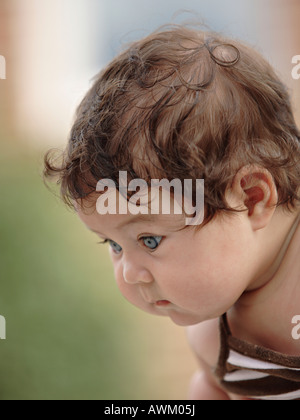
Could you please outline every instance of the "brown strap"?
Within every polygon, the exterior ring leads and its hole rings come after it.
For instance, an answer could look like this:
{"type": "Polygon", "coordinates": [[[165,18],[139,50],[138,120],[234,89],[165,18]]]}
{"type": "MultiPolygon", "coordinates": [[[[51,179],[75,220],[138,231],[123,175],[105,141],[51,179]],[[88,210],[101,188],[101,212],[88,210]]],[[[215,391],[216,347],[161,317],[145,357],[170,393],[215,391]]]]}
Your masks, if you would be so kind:
{"type": "Polygon", "coordinates": [[[220,352],[217,367],[214,371],[215,375],[220,379],[224,379],[223,378],[226,373],[226,363],[229,356],[228,336],[231,336],[231,334],[229,326],[227,321],[227,317],[226,312],[220,319],[219,323],[220,331],[220,352]]]}

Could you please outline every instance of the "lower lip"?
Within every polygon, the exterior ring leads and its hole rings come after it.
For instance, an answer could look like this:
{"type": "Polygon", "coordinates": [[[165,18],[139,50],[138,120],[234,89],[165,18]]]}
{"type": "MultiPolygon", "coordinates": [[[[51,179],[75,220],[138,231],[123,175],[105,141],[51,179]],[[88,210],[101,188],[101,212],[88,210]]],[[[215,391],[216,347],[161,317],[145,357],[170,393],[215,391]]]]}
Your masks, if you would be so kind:
{"type": "Polygon", "coordinates": [[[155,302],[156,306],[161,307],[168,307],[166,306],[170,305],[171,302],[170,302],[166,300],[159,300],[161,301],[157,301],[156,304],[155,302]]]}

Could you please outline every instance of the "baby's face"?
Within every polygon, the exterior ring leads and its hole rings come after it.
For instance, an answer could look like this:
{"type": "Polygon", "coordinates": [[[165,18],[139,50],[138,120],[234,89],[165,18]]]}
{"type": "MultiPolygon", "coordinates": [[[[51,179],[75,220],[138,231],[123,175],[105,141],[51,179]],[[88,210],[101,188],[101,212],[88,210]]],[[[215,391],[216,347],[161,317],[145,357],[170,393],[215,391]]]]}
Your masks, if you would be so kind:
{"type": "Polygon", "coordinates": [[[83,211],[80,207],[76,206],[80,218],[87,228],[96,232],[101,240],[107,240],[117,284],[124,297],[135,306],[151,314],[169,316],[177,325],[191,325],[220,316],[228,310],[248,287],[255,274],[255,253],[251,243],[252,230],[241,213],[234,218],[218,218],[196,232],[192,226],[180,231],[184,224],[183,215],[155,215],[143,216],[150,220],[137,219],[142,216],[124,215],[99,215],[96,210],[83,211]]]}

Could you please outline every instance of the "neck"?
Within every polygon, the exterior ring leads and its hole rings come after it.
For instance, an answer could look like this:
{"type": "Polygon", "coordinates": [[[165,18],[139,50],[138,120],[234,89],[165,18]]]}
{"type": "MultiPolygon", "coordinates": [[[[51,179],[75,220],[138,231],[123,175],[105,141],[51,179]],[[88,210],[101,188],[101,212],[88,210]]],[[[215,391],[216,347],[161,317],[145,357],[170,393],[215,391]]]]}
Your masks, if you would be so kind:
{"type": "MultiPolygon", "coordinates": [[[[261,287],[245,292],[229,313],[234,330],[234,334],[238,337],[268,348],[288,354],[299,354],[299,349],[300,342],[291,339],[291,320],[293,316],[299,312],[300,284],[299,285],[300,263],[299,257],[300,235],[300,212],[298,211],[286,226],[286,230],[285,235],[281,234],[282,239],[281,246],[277,248],[277,252],[273,258],[273,264],[265,275],[265,282],[261,287]],[[277,337],[281,337],[280,341],[277,337]]],[[[280,219],[276,219],[278,223],[280,219]]]]}

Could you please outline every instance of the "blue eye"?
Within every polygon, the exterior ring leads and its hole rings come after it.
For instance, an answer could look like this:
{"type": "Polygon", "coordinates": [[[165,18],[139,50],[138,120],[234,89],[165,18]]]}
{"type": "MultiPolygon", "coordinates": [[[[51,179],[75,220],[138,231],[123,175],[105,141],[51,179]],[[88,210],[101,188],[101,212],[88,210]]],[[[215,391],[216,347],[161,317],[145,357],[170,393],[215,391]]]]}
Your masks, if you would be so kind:
{"type": "Polygon", "coordinates": [[[111,247],[116,254],[120,254],[122,251],[121,245],[120,247],[116,242],[112,241],[109,241],[109,243],[111,247]]]}
{"type": "Polygon", "coordinates": [[[157,248],[160,244],[162,240],[162,237],[160,236],[151,237],[153,236],[150,237],[144,237],[140,239],[143,240],[143,241],[146,247],[153,250],[157,248]]]}
{"type": "MultiPolygon", "coordinates": [[[[161,242],[163,238],[162,236],[150,236],[146,237],[141,237],[143,238],[139,239],[143,241],[145,246],[150,249],[153,250],[157,249],[161,242]]],[[[109,243],[110,247],[111,247],[115,254],[119,255],[122,251],[122,247],[115,242],[111,240],[104,240],[103,242],[99,242],[99,244],[104,244],[109,243]]]]}

